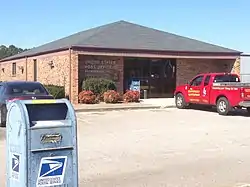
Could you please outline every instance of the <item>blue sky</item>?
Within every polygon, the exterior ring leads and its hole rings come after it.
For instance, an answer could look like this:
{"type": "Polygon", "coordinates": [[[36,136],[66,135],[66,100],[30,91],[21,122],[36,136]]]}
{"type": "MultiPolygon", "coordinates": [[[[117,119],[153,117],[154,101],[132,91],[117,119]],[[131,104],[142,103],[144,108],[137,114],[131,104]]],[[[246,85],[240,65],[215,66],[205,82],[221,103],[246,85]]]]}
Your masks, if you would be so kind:
{"type": "Polygon", "coordinates": [[[113,0],[93,0],[89,1],[85,0],[45,0],[41,1],[31,0],[18,0],[8,1],[0,0],[1,6],[0,10],[1,14],[0,21],[0,44],[8,45],[13,44],[20,47],[27,48],[37,46],[86,29],[105,24],[120,20],[124,20],[185,36],[246,52],[250,52],[250,0],[244,0],[234,1],[232,0],[211,0],[207,1],[195,0],[164,0],[143,1],[141,0],[134,1],[130,0],[123,1],[113,0]]]}

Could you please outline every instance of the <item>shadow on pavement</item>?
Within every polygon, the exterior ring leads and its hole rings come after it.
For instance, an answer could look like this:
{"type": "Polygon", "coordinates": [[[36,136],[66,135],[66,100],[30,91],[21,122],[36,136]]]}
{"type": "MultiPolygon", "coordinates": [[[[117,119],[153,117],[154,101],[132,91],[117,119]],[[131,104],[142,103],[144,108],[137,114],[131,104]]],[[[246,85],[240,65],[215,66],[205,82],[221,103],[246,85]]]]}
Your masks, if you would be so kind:
{"type": "MultiPolygon", "coordinates": [[[[209,112],[217,113],[217,111],[215,107],[208,106],[192,105],[187,109],[192,110],[197,110],[209,112]]],[[[242,109],[235,109],[226,116],[235,116],[250,117],[250,116],[246,110],[242,109]]]]}

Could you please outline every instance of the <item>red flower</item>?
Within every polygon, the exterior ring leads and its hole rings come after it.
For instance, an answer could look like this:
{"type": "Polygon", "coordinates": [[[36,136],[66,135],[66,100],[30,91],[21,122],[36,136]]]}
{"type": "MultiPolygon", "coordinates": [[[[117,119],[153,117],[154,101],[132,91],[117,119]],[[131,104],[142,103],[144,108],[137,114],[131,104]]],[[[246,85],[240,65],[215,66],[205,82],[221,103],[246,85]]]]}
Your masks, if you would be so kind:
{"type": "Polygon", "coordinates": [[[85,91],[81,91],[78,96],[80,103],[89,104],[94,104],[96,101],[96,97],[92,91],[86,90],[87,91],[83,90],[85,91]]]}
{"type": "Polygon", "coordinates": [[[104,98],[104,102],[107,103],[118,103],[121,99],[120,94],[114,90],[109,90],[107,91],[103,94],[104,98]]]}
{"type": "Polygon", "coordinates": [[[139,102],[140,96],[140,92],[138,91],[127,90],[125,94],[123,96],[123,100],[126,102],[139,102]]]}

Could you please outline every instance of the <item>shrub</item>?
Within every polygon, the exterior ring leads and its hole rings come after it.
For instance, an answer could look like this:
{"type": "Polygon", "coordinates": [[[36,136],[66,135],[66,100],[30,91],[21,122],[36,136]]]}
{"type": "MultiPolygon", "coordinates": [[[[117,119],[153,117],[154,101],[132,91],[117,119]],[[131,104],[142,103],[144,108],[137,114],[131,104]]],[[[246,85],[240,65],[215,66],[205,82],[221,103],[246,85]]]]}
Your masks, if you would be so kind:
{"type": "Polygon", "coordinates": [[[103,102],[104,100],[104,94],[98,94],[96,98],[97,98],[98,102],[103,102]]]}
{"type": "Polygon", "coordinates": [[[51,95],[56,99],[65,98],[65,90],[64,86],[50,85],[44,85],[44,86],[51,95]]]}
{"type": "Polygon", "coordinates": [[[97,95],[101,95],[105,92],[109,90],[116,90],[116,86],[114,81],[102,78],[89,78],[85,80],[84,80],[82,84],[82,89],[85,90],[89,90],[93,92],[93,93],[97,95]]]}
{"type": "Polygon", "coordinates": [[[96,103],[96,98],[95,94],[91,91],[81,91],[78,96],[80,103],[88,104],[92,104],[96,103]]]}
{"type": "Polygon", "coordinates": [[[121,97],[119,93],[114,90],[110,90],[106,91],[103,95],[104,97],[104,102],[107,103],[118,103],[121,99],[121,97]]]}
{"type": "Polygon", "coordinates": [[[135,91],[130,90],[126,91],[126,92],[123,96],[123,100],[126,102],[139,102],[140,94],[140,92],[139,91],[135,91]]]}

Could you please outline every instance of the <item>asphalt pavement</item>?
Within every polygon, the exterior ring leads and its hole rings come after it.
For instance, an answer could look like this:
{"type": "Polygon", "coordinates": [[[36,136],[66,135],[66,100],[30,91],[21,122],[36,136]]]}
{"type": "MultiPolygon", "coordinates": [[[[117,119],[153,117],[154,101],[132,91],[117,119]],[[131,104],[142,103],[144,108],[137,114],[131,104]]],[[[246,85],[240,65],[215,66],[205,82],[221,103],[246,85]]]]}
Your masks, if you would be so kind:
{"type": "MultiPolygon", "coordinates": [[[[79,176],[80,186],[95,187],[209,187],[230,187],[241,186],[244,184],[250,184],[250,118],[243,113],[236,113],[231,116],[220,116],[215,112],[211,111],[189,110],[169,109],[125,111],[77,113],[78,123],[79,163],[79,176]]],[[[0,170],[0,177],[4,179],[6,171],[4,167],[6,162],[5,153],[5,142],[3,138],[0,143],[0,163],[3,169],[0,170]]],[[[1,180],[0,186],[4,186],[4,180],[1,180]]],[[[0,134],[4,134],[4,130],[0,130],[0,134]]]]}

